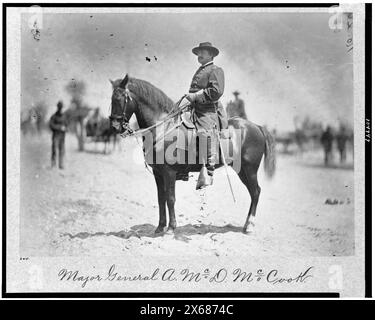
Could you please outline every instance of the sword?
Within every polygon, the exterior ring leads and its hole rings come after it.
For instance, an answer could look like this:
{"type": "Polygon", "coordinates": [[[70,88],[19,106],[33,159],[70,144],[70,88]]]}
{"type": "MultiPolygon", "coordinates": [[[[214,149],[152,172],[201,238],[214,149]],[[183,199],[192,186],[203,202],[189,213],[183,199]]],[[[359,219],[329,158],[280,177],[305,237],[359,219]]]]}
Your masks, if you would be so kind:
{"type": "MultiPolygon", "coordinates": [[[[221,151],[221,156],[225,169],[228,182],[233,199],[233,200],[235,204],[236,200],[234,194],[234,193],[230,179],[228,171],[228,166],[225,159],[224,154],[224,149],[223,149],[219,134],[220,133],[216,130],[218,141],[219,139],[219,144],[221,151]]],[[[220,154],[220,149],[219,152],[220,154]]]]}

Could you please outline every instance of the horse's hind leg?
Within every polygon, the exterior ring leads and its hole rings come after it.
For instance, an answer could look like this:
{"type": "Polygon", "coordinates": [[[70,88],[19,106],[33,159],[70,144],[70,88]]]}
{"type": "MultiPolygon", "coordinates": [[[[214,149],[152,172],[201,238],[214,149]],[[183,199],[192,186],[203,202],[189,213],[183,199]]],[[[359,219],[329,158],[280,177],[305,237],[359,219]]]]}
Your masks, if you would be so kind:
{"type": "Polygon", "coordinates": [[[104,154],[107,154],[107,150],[109,143],[109,141],[108,136],[104,136],[104,154]]]}
{"type": "Polygon", "coordinates": [[[176,228],[177,225],[175,215],[175,193],[176,177],[176,173],[175,171],[171,169],[167,169],[165,182],[166,184],[166,200],[168,208],[169,215],[169,219],[168,228],[167,232],[171,233],[172,232],[173,233],[176,228]]]}
{"type": "Polygon", "coordinates": [[[252,170],[251,167],[243,166],[239,172],[239,176],[241,180],[245,185],[250,193],[251,199],[251,203],[249,211],[242,231],[246,234],[249,223],[253,226],[255,225],[254,222],[258,202],[261,190],[260,186],[258,184],[257,175],[257,171],[252,170]]]}
{"type": "Polygon", "coordinates": [[[159,223],[157,228],[154,233],[159,233],[163,232],[166,225],[166,196],[164,180],[163,176],[158,172],[155,170],[153,170],[154,174],[154,177],[156,182],[158,195],[159,215],[159,223]]]}
{"type": "Polygon", "coordinates": [[[113,151],[117,150],[116,149],[117,139],[116,134],[112,135],[113,137],[113,151]]]}

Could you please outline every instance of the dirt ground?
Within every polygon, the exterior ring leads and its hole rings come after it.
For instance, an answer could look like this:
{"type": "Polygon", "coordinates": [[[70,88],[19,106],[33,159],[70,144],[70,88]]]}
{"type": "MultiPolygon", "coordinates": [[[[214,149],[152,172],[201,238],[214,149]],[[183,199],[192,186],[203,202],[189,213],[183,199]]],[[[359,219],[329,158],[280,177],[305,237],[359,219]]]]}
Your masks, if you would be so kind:
{"type": "Polygon", "coordinates": [[[223,167],[216,171],[214,185],[204,192],[195,190],[197,173],[187,182],[177,182],[176,200],[176,214],[178,226],[174,235],[155,236],[154,231],[158,223],[158,211],[156,189],[153,176],[145,169],[141,150],[135,139],[121,140],[121,150],[116,150],[106,155],[101,154],[104,145],[87,144],[87,152],[77,152],[77,140],[68,134],[66,141],[66,170],[50,169],[50,137],[47,133],[39,137],[21,138],[21,164],[20,249],[22,256],[67,256],[162,255],[195,254],[214,257],[245,253],[254,256],[342,256],[354,254],[354,214],[353,171],[350,166],[329,168],[322,166],[322,154],[318,152],[295,156],[278,154],[276,174],[272,180],[266,180],[261,166],[259,176],[259,183],[262,188],[257,214],[255,227],[247,234],[241,233],[250,203],[249,193],[232,169],[230,174],[237,202],[233,202],[223,167]],[[331,199],[333,204],[326,204],[327,199],[331,199]]]}

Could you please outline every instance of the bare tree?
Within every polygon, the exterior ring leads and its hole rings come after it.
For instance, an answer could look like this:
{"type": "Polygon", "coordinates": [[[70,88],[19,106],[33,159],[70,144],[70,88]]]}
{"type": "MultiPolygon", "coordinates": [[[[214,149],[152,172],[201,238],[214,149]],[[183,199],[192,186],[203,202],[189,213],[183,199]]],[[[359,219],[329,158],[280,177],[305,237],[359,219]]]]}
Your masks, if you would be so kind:
{"type": "Polygon", "coordinates": [[[68,92],[71,97],[71,104],[69,108],[65,113],[67,116],[70,126],[73,130],[77,137],[78,143],[78,147],[79,151],[84,151],[85,128],[84,123],[85,119],[89,113],[90,109],[83,104],[83,99],[86,92],[86,84],[82,81],[72,79],[65,87],[66,91],[68,92]]]}

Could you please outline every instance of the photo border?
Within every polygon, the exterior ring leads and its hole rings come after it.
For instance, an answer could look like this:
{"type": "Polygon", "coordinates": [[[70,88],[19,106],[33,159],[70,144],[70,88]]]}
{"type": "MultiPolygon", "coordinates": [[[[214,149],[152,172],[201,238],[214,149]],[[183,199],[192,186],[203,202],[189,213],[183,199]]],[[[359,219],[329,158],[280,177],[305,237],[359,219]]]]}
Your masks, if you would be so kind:
{"type": "MultiPolygon", "coordinates": [[[[2,152],[3,174],[2,185],[3,189],[2,218],[2,282],[1,289],[3,298],[212,298],[314,298],[339,298],[340,294],[336,292],[222,292],[143,292],[120,293],[116,292],[92,292],[78,293],[74,292],[16,293],[6,293],[6,203],[7,199],[6,184],[6,139],[7,77],[6,69],[7,31],[6,8],[11,7],[29,7],[34,4],[43,7],[98,7],[123,7],[127,8],[140,7],[154,7],[173,8],[177,7],[200,8],[216,7],[221,8],[227,7],[242,8],[267,7],[272,8],[311,8],[316,7],[320,8],[338,6],[339,3],[225,3],[214,4],[210,3],[197,4],[193,3],[133,3],[129,4],[123,3],[3,3],[2,9],[3,25],[2,40],[3,44],[2,79],[2,100],[3,104],[2,117],[2,152]]],[[[372,149],[371,140],[365,143],[365,258],[365,298],[372,297],[372,202],[372,149]]],[[[369,119],[369,128],[371,128],[372,78],[372,3],[365,3],[365,119],[369,119]]]]}

